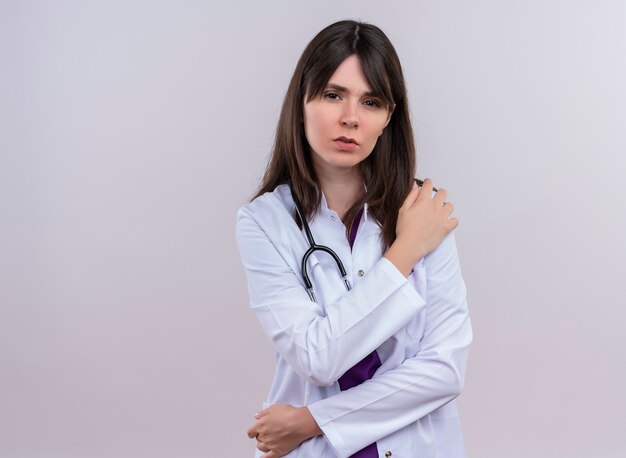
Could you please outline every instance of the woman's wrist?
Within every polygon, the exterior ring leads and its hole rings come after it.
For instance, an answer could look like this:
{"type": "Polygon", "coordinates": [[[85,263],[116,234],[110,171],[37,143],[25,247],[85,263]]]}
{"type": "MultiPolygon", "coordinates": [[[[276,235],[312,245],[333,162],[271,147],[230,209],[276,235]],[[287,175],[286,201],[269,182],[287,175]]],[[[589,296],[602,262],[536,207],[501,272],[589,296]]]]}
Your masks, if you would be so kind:
{"type": "Polygon", "coordinates": [[[387,259],[407,278],[410,274],[417,261],[423,257],[417,250],[404,246],[400,239],[396,239],[383,256],[387,259]]]}
{"type": "Polygon", "coordinates": [[[308,408],[305,406],[296,409],[297,417],[298,430],[301,437],[303,441],[314,437],[323,434],[323,433],[313,416],[311,414],[308,408]]]}

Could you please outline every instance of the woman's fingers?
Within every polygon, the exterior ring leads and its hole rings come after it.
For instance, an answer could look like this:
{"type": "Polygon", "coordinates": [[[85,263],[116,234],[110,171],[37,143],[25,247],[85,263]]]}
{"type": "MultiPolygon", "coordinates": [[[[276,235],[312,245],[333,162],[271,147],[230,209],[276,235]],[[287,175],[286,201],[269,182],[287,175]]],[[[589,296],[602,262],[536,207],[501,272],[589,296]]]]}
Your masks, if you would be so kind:
{"type": "Polygon", "coordinates": [[[443,208],[445,209],[447,215],[449,216],[452,212],[454,208],[453,204],[450,202],[446,202],[443,204],[443,208]]]}
{"type": "Polygon", "coordinates": [[[255,438],[260,432],[259,428],[260,424],[259,424],[258,420],[266,414],[263,410],[254,415],[254,416],[257,421],[247,430],[247,434],[250,439],[255,438]]]}
{"type": "Polygon", "coordinates": [[[406,198],[401,207],[401,209],[406,209],[411,207],[414,203],[420,193],[420,189],[416,182],[413,182],[413,184],[406,198]]]}
{"type": "Polygon", "coordinates": [[[412,207],[418,199],[424,200],[431,199],[439,206],[441,206],[445,203],[447,196],[447,191],[443,188],[438,189],[435,193],[434,197],[432,197],[433,191],[434,189],[432,179],[426,178],[420,187],[415,181],[401,208],[407,209],[412,207]]]}
{"type": "Polygon", "coordinates": [[[435,194],[433,198],[433,202],[438,206],[444,206],[442,205],[446,202],[447,194],[448,196],[447,191],[443,188],[439,188],[439,189],[435,194]]]}
{"type": "Polygon", "coordinates": [[[268,453],[266,452],[270,452],[270,448],[263,442],[258,442],[257,445],[257,449],[260,449],[258,450],[268,453]]]}
{"type": "Polygon", "coordinates": [[[420,192],[418,197],[421,197],[422,200],[426,199],[430,199],[432,194],[433,188],[433,183],[431,179],[430,178],[426,178],[420,188],[420,192]]]}

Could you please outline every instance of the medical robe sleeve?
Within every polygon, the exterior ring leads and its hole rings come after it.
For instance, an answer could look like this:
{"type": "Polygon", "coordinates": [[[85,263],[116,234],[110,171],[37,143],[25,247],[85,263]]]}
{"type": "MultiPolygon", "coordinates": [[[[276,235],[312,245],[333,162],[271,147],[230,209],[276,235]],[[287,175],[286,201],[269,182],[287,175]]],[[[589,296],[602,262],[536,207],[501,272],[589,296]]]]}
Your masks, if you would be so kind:
{"type": "Polygon", "coordinates": [[[247,278],[251,308],[256,314],[266,335],[271,339],[276,350],[299,375],[318,386],[330,386],[349,369],[401,328],[424,307],[425,302],[402,274],[385,257],[378,261],[365,278],[336,302],[322,307],[309,299],[299,273],[293,270],[270,238],[245,208],[239,211],[236,230],[237,242],[247,278]]]}
{"type": "Polygon", "coordinates": [[[454,239],[451,233],[439,247],[424,260],[426,268],[430,273],[427,277],[428,284],[425,331],[418,353],[406,359],[402,364],[355,387],[310,405],[309,409],[338,457],[347,457],[366,446],[414,422],[455,398],[462,391],[468,347],[473,337],[467,306],[465,285],[462,279],[454,239]]]}

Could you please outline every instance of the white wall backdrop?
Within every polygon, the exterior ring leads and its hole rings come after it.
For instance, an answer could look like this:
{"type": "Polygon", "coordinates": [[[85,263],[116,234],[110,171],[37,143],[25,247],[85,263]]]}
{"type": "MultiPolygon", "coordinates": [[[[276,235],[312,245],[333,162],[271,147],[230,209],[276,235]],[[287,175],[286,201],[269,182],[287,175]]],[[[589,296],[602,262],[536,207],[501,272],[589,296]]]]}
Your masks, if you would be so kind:
{"type": "Polygon", "coordinates": [[[268,389],[273,369],[271,348],[247,305],[246,285],[234,241],[235,212],[255,190],[270,147],[282,98],[299,54],[317,31],[337,19],[357,18],[379,25],[395,43],[405,68],[419,148],[419,173],[448,188],[461,224],[456,235],[468,289],[475,334],[461,407],[469,456],[476,458],[614,458],[626,456],[626,333],[622,332],[626,315],[626,179],[626,3],[616,0],[343,1],[269,2],[1,0],[0,17],[0,458],[191,458],[252,456],[254,444],[244,434],[268,389]]]}

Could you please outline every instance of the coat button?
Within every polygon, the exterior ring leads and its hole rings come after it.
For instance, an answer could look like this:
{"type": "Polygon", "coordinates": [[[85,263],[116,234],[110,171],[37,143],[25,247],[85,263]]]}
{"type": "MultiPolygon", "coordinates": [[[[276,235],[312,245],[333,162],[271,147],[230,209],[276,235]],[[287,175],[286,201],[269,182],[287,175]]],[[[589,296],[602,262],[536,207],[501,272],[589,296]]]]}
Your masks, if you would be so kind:
{"type": "Polygon", "coordinates": [[[363,270],[359,270],[357,273],[359,277],[363,277],[365,273],[364,272],[363,270]]]}
{"type": "Polygon", "coordinates": [[[390,451],[386,451],[385,453],[385,457],[388,458],[392,456],[392,452],[390,451]]]}
{"type": "Polygon", "coordinates": [[[335,221],[335,216],[331,215],[330,219],[333,221],[335,221]]]}

